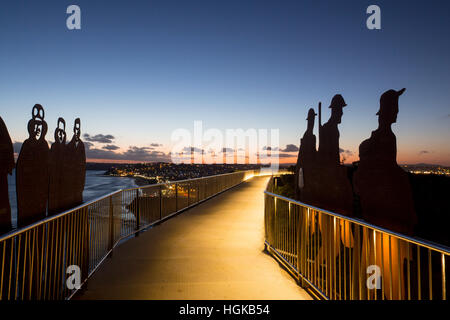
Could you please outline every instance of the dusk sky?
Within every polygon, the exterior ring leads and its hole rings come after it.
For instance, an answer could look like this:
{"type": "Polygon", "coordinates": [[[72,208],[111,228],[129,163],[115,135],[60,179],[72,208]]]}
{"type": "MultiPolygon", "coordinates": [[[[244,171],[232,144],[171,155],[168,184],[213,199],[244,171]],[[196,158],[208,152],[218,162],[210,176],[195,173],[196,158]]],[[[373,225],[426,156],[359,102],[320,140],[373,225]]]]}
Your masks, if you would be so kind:
{"type": "MultiPolygon", "coordinates": [[[[44,106],[49,127],[47,138],[51,142],[58,117],[65,117],[69,139],[74,119],[80,116],[82,133],[90,136],[83,141],[96,140],[87,153],[88,158],[139,161],[165,159],[172,146],[171,133],[178,128],[193,130],[194,121],[201,120],[205,129],[279,129],[281,147],[291,144],[298,145],[305,130],[307,110],[322,101],[323,123],[328,120],[331,97],[340,92],[347,103],[340,128],[340,147],[348,152],[348,161],[358,160],[358,147],[377,127],[377,115],[380,96],[385,90],[407,88],[400,100],[400,113],[393,129],[397,137],[398,163],[429,163],[450,165],[450,1],[366,1],[362,0],[322,1],[193,1],[124,1],[74,0],[37,1],[5,0],[0,7],[0,112],[14,142],[21,142],[28,137],[26,127],[34,104],[39,103],[44,106]],[[81,9],[81,30],[68,30],[66,26],[66,7],[76,3],[81,9]],[[381,8],[381,30],[368,30],[366,26],[366,8],[374,3],[381,8]]],[[[282,161],[295,162],[295,153],[282,161]]]]}

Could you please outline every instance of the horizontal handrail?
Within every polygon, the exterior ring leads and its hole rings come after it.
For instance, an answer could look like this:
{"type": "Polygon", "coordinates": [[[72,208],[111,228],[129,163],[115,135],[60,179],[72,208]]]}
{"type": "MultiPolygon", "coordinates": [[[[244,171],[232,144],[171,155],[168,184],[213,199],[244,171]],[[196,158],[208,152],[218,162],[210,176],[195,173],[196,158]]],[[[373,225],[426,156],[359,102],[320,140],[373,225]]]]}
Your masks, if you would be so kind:
{"type": "Polygon", "coordinates": [[[12,231],[1,236],[0,237],[0,242],[6,240],[15,236],[21,233],[52,221],[74,212],[90,205],[97,202],[108,198],[121,192],[127,189],[119,189],[110,193],[91,200],[79,205],[75,207],[54,215],[45,218],[38,221],[12,231]]]}
{"type": "Polygon", "coordinates": [[[445,254],[450,254],[450,247],[440,244],[435,243],[428,240],[420,239],[398,233],[394,231],[386,229],[385,228],[373,225],[361,219],[354,218],[350,217],[340,214],[331,212],[327,210],[323,209],[286,197],[270,192],[266,190],[264,193],[271,196],[285,201],[294,204],[315,210],[330,216],[337,217],[343,220],[357,224],[361,226],[366,227],[379,232],[393,236],[403,240],[408,241],[421,246],[438,251],[445,254]]]}
{"type": "Polygon", "coordinates": [[[265,247],[298,281],[300,285],[307,289],[316,297],[324,299],[387,299],[391,300],[406,299],[446,299],[449,288],[447,266],[450,262],[450,247],[409,236],[371,224],[363,220],[332,212],[274,193],[273,188],[274,176],[269,180],[265,192],[265,247]]]}
{"type": "Polygon", "coordinates": [[[71,287],[66,283],[68,267],[78,266],[81,273],[80,281],[82,285],[98,268],[108,256],[112,255],[113,249],[124,240],[168,219],[241,183],[256,174],[254,170],[249,170],[170,182],[118,190],[56,215],[49,217],[25,227],[11,232],[0,237],[0,300],[51,299],[70,299],[80,287],[71,287]]]}
{"type": "Polygon", "coordinates": [[[20,233],[62,217],[94,203],[108,198],[112,196],[120,193],[126,191],[141,190],[147,188],[163,186],[175,184],[179,183],[192,182],[209,178],[214,177],[218,177],[235,174],[237,172],[231,172],[233,173],[228,173],[216,175],[201,177],[191,179],[177,180],[154,184],[142,186],[131,188],[122,188],[88,201],[79,205],[75,207],[49,217],[47,217],[31,224],[17,229],[7,233],[0,236],[0,241],[8,239],[20,233]]]}

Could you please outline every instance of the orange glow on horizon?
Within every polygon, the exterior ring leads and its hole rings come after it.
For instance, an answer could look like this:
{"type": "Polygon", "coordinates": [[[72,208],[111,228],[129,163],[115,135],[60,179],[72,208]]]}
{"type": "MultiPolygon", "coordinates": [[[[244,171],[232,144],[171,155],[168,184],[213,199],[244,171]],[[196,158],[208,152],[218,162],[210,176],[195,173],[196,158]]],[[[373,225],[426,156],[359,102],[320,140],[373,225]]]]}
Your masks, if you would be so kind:
{"type": "MultiPolygon", "coordinates": [[[[417,152],[411,151],[413,152],[398,152],[397,161],[399,165],[407,164],[412,165],[421,163],[425,163],[435,165],[450,166],[450,162],[443,157],[436,154],[421,155],[417,152]]],[[[138,163],[161,162],[166,162],[164,161],[147,161],[125,160],[103,159],[91,158],[87,158],[86,162],[95,163],[138,163]]],[[[264,159],[260,159],[258,155],[254,161],[249,161],[248,155],[247,157],[240,157],[241,161],[237,161],[237,163],[246,164],[267,164],[271,162],[264,159]]],[[[297,151],[289,157],[282,157],[278,158],[278,162],[283,165],[296,164],[297,160],[297,151]]],[[[226,161],[227,164],[234,164],[236,160],[235,156],[232,152],[230,155],[221,157],[222,162],[226,161]]],[[[347,156],[344,163],[347,164],[351,164],[356,161],[359,161],[359,155],[354,152],[352,156],[347,156]]],[[[216,157],[207,157],[205,156],[203,160],[204,164],[209,164],[218,163],[219,159],[216,157]]],[[[190,155],[188,160],[191,160],[190,155]]]]}

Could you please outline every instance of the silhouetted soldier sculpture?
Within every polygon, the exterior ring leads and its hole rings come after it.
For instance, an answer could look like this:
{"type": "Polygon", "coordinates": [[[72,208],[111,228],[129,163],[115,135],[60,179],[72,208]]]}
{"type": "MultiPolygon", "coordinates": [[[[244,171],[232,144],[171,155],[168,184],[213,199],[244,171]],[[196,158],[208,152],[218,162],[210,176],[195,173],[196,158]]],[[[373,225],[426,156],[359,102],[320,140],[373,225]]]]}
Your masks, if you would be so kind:
{"type": "Polygon", "coordinates": [[[319,202],[320,207],[331,211],[351,216],[353,213],[353,193],[350,181],[347,176],[347,168],[340,165],[339,136],[338,124],[340,124],[343,113],[343,108],[346,104],[342,96],[338,94],[333,97],[330,105],[331,111],[331,116],[328,122],[319,128],[319,140],[318,161],[320,168],[319,182],[321,187],[316,196],[319,202]]]}
{"type": "Polygon", "coordinates": [[[396,138],[391,128],[392,124],[396,122],[398,111],[398,99],[405,89],[399,91],[391,90],[387,91],[380,97],[380,109],[377,113],[379,125],[378,129],[373,131],[370,138],[361,143],[359,150],[360,162],[354,177],[355,192],[360,198],[362,217],[369,222],[391,230],[410,235],[413,233],[417,219],[414,208],[412,193],[408,178],[407,173],[397,165],[396,159],[397,153],[396,138]]]}
{"type": "MultiPolygon", "coordinates": [[[[314,182],[318,184],[314,189],[314,194],[312,198],[315,206],[324,209],[349,216],[353,216],[353,193],[351,183],[347,176],[347,168],[340,164],[339,132],[338,128],[343,114],[343,108],[346,104],[342,96],[338,94],[333,97],[329,108],[331,108],[331,118],[321,127],[319,123],[319,149],[317,155],[317,170],[314,176],[314,182]]],[[[340,236],[342,242],[345,247],[350,248],[353,246],[353,239],[348,222],[342,222],[334,226],[330,218],[324,215],[318,222],[320,233],[321,243],[337,243],[331,237],[334,227],[340,236]],[[347,235],[344,237],[343,229],[347,229],[347,235]]],[[[326,251],[326,247],[321,245],[316,254],[314,262],[320,265],[327,259],[332,258],[326,251]]],[[[331,263],[325,272],[329,275],[326,278],[331,282],[331,274],[337,270],[332,269],[335,264],[331,263]]],[[[336,246],[333,259],[337,259],[339,253],[336,246]]],[[[314,225],[311,230],[315,233],[316,229],[314,225]]],[[[331,286],[329,281],[328,285],[331,286]]]]}
{"type": "Polygon", "coordinates": [[[65,128],[66,126],[64,118],[59,118],[57,122],[57,128],[55,129],[54,136],[55,141],[52,145],[50,150],[49,169],[49,191],[48,214],[53,215],[61,212],[65,209],[67,209],[67,193],[68,185],[66,184],[65,177],[67,173],[66,163],[67,159],[66,135],[65,128]],[[62,125],[62,128],[59,126],[62,125]]]}
{"type": "Polygon", "coordinates": [[[85,182],[86,158],[84,144],[80,138],[81,135],[80,120],[78,117],[75,121],[73,130],[74,132],[73,138],[67,146],[67,161],[70,167],[68,177],[68,192],[70,192],[70,206],[72,207],[81,204],[83,201],[83,193],[85,182]]]}
{"type": "Polygon", "coordinates": [[[296,195],[297,199],[309,204],[316,204],[316,200],[313,195],[319,191],[315,187],[317,183],[315,176],[317,168],[317,162],[316,137],[313,133],[315,118],[316,114],[313,108],[310,108],[308,112],[308,116],[306,120],[308,120],[307,129],[301,140],[296,167],[295,184],[296,195]]]}
{"type": "Polygon", "coordinates": [[[11,210],[9,200],[8,186],[7,175],[12,173],[12,171],[15,165],[14,160],[14,154],[12,142],[10,137],[6,126],[1,117],[0,118],[0,234],[7,232],[11,230],[11,210]]]}
{"type": "MultiPolygon", "coordinates": [[[[391,125],[396,122],[399,109],[398,104],[399,96],[404,93],[405,89],[399,91],[389,90],[382,94],[380,101],[380,109],[377,114],[379,125],[378,129],[373,131],[370,138],[362,142],[359,148],[360,160],[358,168],[354,175],[354,186],[355,192],[360,198],[362,217],[370,223],[404,234],[412,235],[417,222],[417,218],[415,213],[412,192],[408,178],[407,173],[399,167],[396,161],[397,150],[395,134],[392,132],[391,125]]],[[[398,299],[405,294],[405,287],[398,287],[398,278],[402,284],[404,276],[401,270],[404,262],[408,255],[408,250],[404,242],[400,242],[395,238],[386,234],[376,233],[376,264],[384,270],[381,276],[385,294],[392,290],[394,299],[398,299]],[[388,280],[391,276],[395,280],[391,284],[388,280]]],[[[370,249],[373,256],[373,245],[370,249]]],[[[412,257],[411,251],[408,256],[412,257]]]]}
{"type": "Polygon", "coordinates": [[[28,129],[29,137],[23,144],[17,161],[16,176],[16,182],[18,227],[25,226],[41,219],[45,218],[46,214],[48,194],[48,170],[49,148],[45,136],[47,132],[47,124],[44,120],[45,113],[41,105],[37,104],[33,107],[32,118],[28,123],[28,129]]]}

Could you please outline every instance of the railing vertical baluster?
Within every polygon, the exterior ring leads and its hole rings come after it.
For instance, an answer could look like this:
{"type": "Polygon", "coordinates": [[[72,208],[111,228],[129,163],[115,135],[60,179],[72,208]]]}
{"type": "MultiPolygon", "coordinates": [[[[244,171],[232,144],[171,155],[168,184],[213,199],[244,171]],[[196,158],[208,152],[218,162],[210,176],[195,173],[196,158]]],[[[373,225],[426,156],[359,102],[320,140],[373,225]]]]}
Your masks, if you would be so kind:
{"type": "Polygon", "coordinates": [[[385,254],[384,247],[384,234],[380,233],[379,232],[380,242],[381,256],[382,282],[382,300],[386,299],[385,298],[385,291],[386,281],[385,277],[384,258],[384,252],[385,254]]]}
{"type": "Polygon", "coordinates": [[[336,244],[337,240],[336,239],[337,235],[336,228],[336,223],[337,219],[335,216],[333,219],[333,232],[332,245],[332,249],[333,255],[332,253],[333,265],[333,276],[334,280],[333,285],[334,294],[334,298],[336,301],[337,293],[337,288],[336,263],[336,244]]]}
{"type": "MultiPolygon", "coordinates": [[[[344,228],[343,235],[344,239],[343,254],[343,267],[344,271],[343,274],[344,300],[347,300],[347,259],[346,254],[347,248],[345,244],[347,243],[347,230],[346,232],[347,227],[347,223],[345,221],[344,223],[344,228]]],[[[349,248],[351,248],[351,244],[350,237],[348,242],[349,248]]]]}
{"type": "Polygon", "coordinates": [[[109,221],[109,243],[108,250],[110,251],[110,255],[108,256],[112,257],[112,251],[114,243],[114,224],[113,205],[112,196],[110,196],[109,199],[109,221]]]}
{"type": "Polygon", "coordinates": [[[391,241],[391,237],[390,235],[388,236],[389,242],[389,279],[389,284],[390,296],[390,300],[393,300],[393,285],[392,268],[392,252],[391,241]]]}
{"type": "Polygon", "coordinates": [[[314,283],[317,287],[318,285],[318,273],[320,262],[318,258],[319,246],[319,230],[318,215],[317,211],[314,210],[314,223],[315,227],[314,238],[315,241],[314,246],[314,250],[313,254],[314,260],[314,275],[313,273],[314,279],[314,283]]]}
{"type": "Polygon", "coordinates": [[[176,208],[175,212],[178,212],[178,185],[179,184],[175,183],[175,208],[176,208]]]}
{"type": "Polygon", "coordinates": [[[303,225],[301,221],[300,213],[297,206],[295,206],[296,210],[294,210],[295,217],[298,217],[298,221],[297,219],[295,224],[297,232],[295,242],[296,240],[296,248],[297,248],[296,252],[296,256],[297,262],[296,260],[297,273],[299,284],[300,282],[302,270],[301,267],[301,252],[300,248],[301,244],[301,229],[303,225]]]}
{"type": "Polygon", "coordinates": [[[24,300],[24,295],[26,278],[28,269],[27,264],[28,249],[27,247],[29,231],[25,232],[25,243],[23,252],[24,256],[24,260],[23,265],[24,265],[23,269],[22,280],[22,286],[20,294],[21,294],[21,300],[24,300]]]}
{"type": "MultiPolygon", "coordinates": [[[[3,290],[4,279],[5,267],[6,261],[5,263],[6,249],[6,245],[7,241],[3,241],[3,243],[0,242],[1,245],[2,243],[2,249],[1,254],[2,258],[1,260],[2,264],[1,266],[0,283],[0,301],[2,300],[3,296],[3,290]]],[[[7,260],[10,261],[10,259],[7,260]]]]}
{"type": "Polygon", "coordinates": [[[302,275],[306,277],[307,275],[307,265],[306,258],[307,252],[306,248],[307,248],[306,244],[307,240],[307,223],[306,219],[305,208],[301,206],[299,212],[303,213],[302,214],[302,220],[301,218],[302,223],[301,232],[302,232],[301,237],[301,248],[302,248],[300,256],[301,256],[302,274],[302,275]]]}
{"type": "Polygon", "coordinates": [[[342,276],[341,261],[341,241],[342,237],[341,230],[341,221],[339,218],[337,226],[337,244],[338,250],[337,248],[338,255],[338,259],[339,277],[338,281],[339,285],[339,300],[342,300],[342,279],[341,274],[342,276]]]}
{"type": "Polygon", "coordinates": [[[163,219],[162,218],[163,201],[162,194],[162,185],[160,185],[159,188],[159,220],[163,219]]]}
{"type": "MultiPolygon", "coordinates": [[[[321,265],[320,270],[320,279],[321,277],[320,286],[320,290],[324,291],[324,287],[325,281],[324,283],[326,269],[323,267],[322,266],[324,263],[324,243],[323,238],[324,240],[323,234],[324,236],[323,230],[324,222],[323,215],[320,215],[319,218],[319,224],[321,227],[321,247],[319,250],[320,254],[318,257],[321,265]]],[[[326,267],[326,262],[325,265],[326,267]]]]}
{"type": "Polygon", "coordinates": [[[361,300],[361,271],[360,264],[361,266],[360,259],[360,247],[361,249],[360,232],[359,227],[357,224],[355,227],[355,232],[356,240],[355,238],[356,246],[355,250],[354,271],[356,272],[357,280],[355,284],[357,288],[358,292],[358,299],[361,300]]]}
{"type": "Polygon", "coordinates": [[[446,270],[445,261],[445,257],[444,253],[441,253],[441,263],[442,281],[442,300],[446,300],[446,270]]]}
{"type": "Polygon", "coordinates": [[[272,244],[275,249],[277,249],[277,229],[276,218],[277,214],[276,205],[276,199],[273,199],[273,208],[272,223],[272,227],[273,231],[272,236],[273,240],[272,244]]]}
{"type": "Polygon", "coordinates": [[[13,274],[12,274],[14,259],[15,247],[15,243],[17,238],[12,238],[10,242],[11,242],[10,262],[9,274],[8,287],[8,293],[7,295],[9,301],[11,297],[12,286],[13,278],[13,274]]]}
{"type": "Polygon", "coordinates": [[[421,300],[421,271],[420,254],[420,246],[417,246],[417,264],[418,288],[418,300],[421,300]]]}
{"type": "MultiPolygon", "coordinates": [[[[374,254],[373,255],[373,262],[375,266],[377,263],[377,254],[376,249],[377,251],[376,240],[376,232],[377,231],[373,230],[373,250],[374,254]]],[[[375,289],[374,299],[377,300],[378,291],[378,288],[375,289]]]]}
{"type": "Polygon", "coordinates": [[[410,247],[408,242],[406,242],[407,260],[407,288],[408,300],[411,300],[411,285],[410,280],[411,282],[410,273],[410,247]]]}
{"type": "MultiPolygon", "coordinates": [[[[140,228],[140,223],[141,215],[140,208],[141,208],[140,204],[139,189],[136,189],[136,206],[135,210],[136,214],[136,231],[138,231],[140,228]]],[[[140,232],[136,232],[135,235],[137,238],[140,232]]]]}
{"type": "Polygon", "coordinates": [[[433,299],[432,284],[432,258],[431,251],[432,250],[428,249],[428,263],[429,285],[429,300],[431,300],[433,299]]]}
{"type": "Polygon", "coordinates": [[[188,188],[187,202],[187,206],[191,205],[190,204],[190,200],[191,201],[190,197],[191,183],[187,183],[188,187],[187,190],[188,188]]]}
{"type": "Polygon", "coordinates": [[[16,273],[15,291],[13,299],[16,300],[18,295],[19,279],[20,261],[21,243],[22,234],[20,234],[18,238],[17,255],[17,264],[15,273],[16,273]]]}
{"type": "Polygon", "coordinates": [[[396,239],[397,244],[397,248],[398,272],[397,276],[398,278],[398,298],[399,300],[403,300],[402,280],[403,280],[403,266],[402,264],[403,258],[402,254],[403,242],[402,240],[396,239]]]}
{"type": "MultiPolygon", "coordinates": [[[[363,246],[365,253],[365,262],[364,266],[367,271],[367,267],[370,265],[369,258],[369,254],[370,246],[369,248],[370,243],[369,238],[370,240],[369,231],[368,229],[364,227],[363,230],[363,240],[364,246],[363,246]]],[[[366,284],[366,299],[369,300],[372,298],[370,297],[371,293],[369,288],[366,284]]]]}

